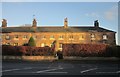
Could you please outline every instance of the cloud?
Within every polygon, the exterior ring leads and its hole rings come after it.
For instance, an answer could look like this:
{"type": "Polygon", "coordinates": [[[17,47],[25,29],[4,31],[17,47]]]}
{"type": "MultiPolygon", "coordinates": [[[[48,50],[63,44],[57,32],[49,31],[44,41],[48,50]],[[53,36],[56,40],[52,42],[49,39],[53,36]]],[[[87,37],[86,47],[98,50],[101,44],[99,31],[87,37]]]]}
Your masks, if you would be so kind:
{"type": "Polygon", "coordinates": [[[118,6],[114,6],[108,10],[104,12],[104,17],[108,20],[114,20],[118,15],[118,6]]]}
{"type": "Polygon", "coordinates": [[[105,13],[105,18],[109,20],[113,20],[114,18],[114,13],[110,11],[106,12],[105,13]]]}
{"type": "Polygon", "coordinates": [[[93,12],[91,13],[84,14],[89,17],[99,18],[100,17],[97,13],[93,12]]]}
{"type": "Polygon", "coordinates": [[[98,19],[96,18],[101,18],[102,17],[110,21],[111,21],[117,18],[118,16],[118,7],[119,6],[115,5],[113,6],[107,10],[103,12],[102,11],[98,13],[99,12],[96,12],[86,13],[85,16],[94,18],[98,19]]]}

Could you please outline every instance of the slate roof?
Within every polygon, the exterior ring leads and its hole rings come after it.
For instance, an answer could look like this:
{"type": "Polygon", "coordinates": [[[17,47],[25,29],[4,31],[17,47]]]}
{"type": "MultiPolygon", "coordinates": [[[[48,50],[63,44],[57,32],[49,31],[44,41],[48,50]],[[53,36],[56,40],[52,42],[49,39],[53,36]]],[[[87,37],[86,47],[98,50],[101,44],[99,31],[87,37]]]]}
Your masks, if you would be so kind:
{"type": "Polygon", "coordinates": [[[5,32],[87,32],[91,31],[104,32],[115,32],[107,29],[105,29],[101,27],[95,28],[97,27],[91,26],[86,27],[88,26],[81,26],[77,27],[73,26],[70,26],[66,29],[63,28],[65,27],[59,26],[50,27],[52,26],[48,27],[39,27],[35,28],[31,27],[10,27],[2,28],[2,32],[4,33],[5,32]]]}

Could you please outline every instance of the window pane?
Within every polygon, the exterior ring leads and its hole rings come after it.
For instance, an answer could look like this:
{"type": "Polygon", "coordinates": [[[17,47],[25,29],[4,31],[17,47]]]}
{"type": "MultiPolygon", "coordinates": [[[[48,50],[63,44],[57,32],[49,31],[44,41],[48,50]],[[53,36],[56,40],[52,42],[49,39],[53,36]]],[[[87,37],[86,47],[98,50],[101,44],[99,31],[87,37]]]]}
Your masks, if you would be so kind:
{"type": "Polygon", "coordinates": [[[63,35],[61,35],[58,37],[62,39],[63,37],[63,35]]]}
{"type": "Polygon", "coordinates": [[[18,38],[18,35],[16,35],[15,38],[18,38]]]}
{"type": "Polygon", "coordinates": [[[41,47],[45,47],[47,44],[46,43],[42,43],[41,46],[41,47]]]}
{"type": "Polygon", "coordinates": [[[50,38],[54,38],[53,34],[51,37],[50,35],[50,38]]]}
{"type": "Polygon", "coordinates": [[[6,43],[6,45],[10,45],[10,43],[6,43]]]}
{"type": "Polygon", "coordinates": [[[6,35],[8,36],[5,36],[6,41],[7,40],[10,40],[10,36],[6,35]]]}
{"type": "Polygon", "coordinates": [[[62,48],[62,44],[60,42],[59,47],[60,48],[62,48]]]}
{"type": "Polygon", "coordinates": [[[23,38],[27,38],[26,34],[25,36],[24,34],[23,38]]]}
{"type": "Polygon", "coordinates": [[[95,38],[95,34],[91,34],[91,38],[95,38]]]}
{"type": "Polygon", "coordinates": [[[106,40],[107,39],[107,35],[103,35],[103,39],[106,40]]]}
{"type": "Polygon", "coordinates": [[[41,37],[45,39],[46,37],[47,36],[43,36],[41,37]]]}

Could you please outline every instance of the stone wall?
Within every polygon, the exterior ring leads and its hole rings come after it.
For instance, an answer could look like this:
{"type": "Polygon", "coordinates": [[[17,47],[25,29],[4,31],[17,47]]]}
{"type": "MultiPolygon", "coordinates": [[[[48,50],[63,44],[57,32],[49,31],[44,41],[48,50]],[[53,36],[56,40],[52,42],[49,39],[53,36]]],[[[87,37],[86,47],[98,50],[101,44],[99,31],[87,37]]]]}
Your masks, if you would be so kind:
{"type": "Polygon", "coordinates": [[[28,61],[35,61],[48,60],[48,61],[57,60],[57,58],[53,56],[2,56],[2,59],[5,60],[21,60],[25,61],[23,60],[28,61]]]}
{"type": "Polygon", "coordinates": [[[37,48],[38,47],[41,47],[42,45],[43,44],[48,46],[52,46],[51,45],[55,39],[57,42],[56,41],[56,46],[55,50],[57,51],[58,50],[62,50],[62,48],[60,48],[60,44],[69,43],[69,44],[73,43],[84,44],[89,44],[93,43],[96,44],[103,43],[110,44],[114,45],[112,44],[116,45],[115,34],[116,33],[110,32],[93,32],[89,31],[91,32],[34,32],[36,33],[32,32],[34,33],[30,32],[20,32],[4,33],[2,35],[2,44],[10,43],[10,45],[15,45],[13,44],[18,43],[19,46],[24,45],[22,44],[28,43],[28,39],[29,40],[31,36],[35,39],[36,43],[37,48]],[[107,38],[108,36],[107,40],[103,40],[103,34],[107,34],[107,38]],[[91,40],[91,34],[94,34],[95,36],[95,38],[91,40]],[[6,35],[10,36],[10,40],[6,40],[5,37],[6,36],[8,36],[6,35]],[[22,38],[24,37],[25,34],[27,37],[26,39],[22,38]],[[50,38],[51,36],[52,34],[54,37],[55,38],[50,38]],[[18,39],[15,38],[16,35],[18,35],[18,39]],[[63,37],[61,40],[60,36],[63,35],[63,37]],[[73,38],[71,38],[69,37],[73,36],[73,38]],[[45,38],[42,37],[45,36],[45,38]]]}

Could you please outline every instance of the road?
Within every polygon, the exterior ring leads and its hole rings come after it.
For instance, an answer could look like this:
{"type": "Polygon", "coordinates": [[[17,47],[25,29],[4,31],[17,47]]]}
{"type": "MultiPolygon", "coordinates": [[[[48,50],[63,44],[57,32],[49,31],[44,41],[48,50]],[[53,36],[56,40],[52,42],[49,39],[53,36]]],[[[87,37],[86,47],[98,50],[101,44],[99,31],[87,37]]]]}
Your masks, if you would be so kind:
{"type": "Polygon", "coordinates": [[[54,62],[46,61],[33,62],[21,61],[4,61],[6,62],[2,62],[2,71],[0,71],[4,77],[4,75],[119,75],[120,73],[120,69],[119,65],[120,63],[117,61],[52,61],[54,62]]]}

